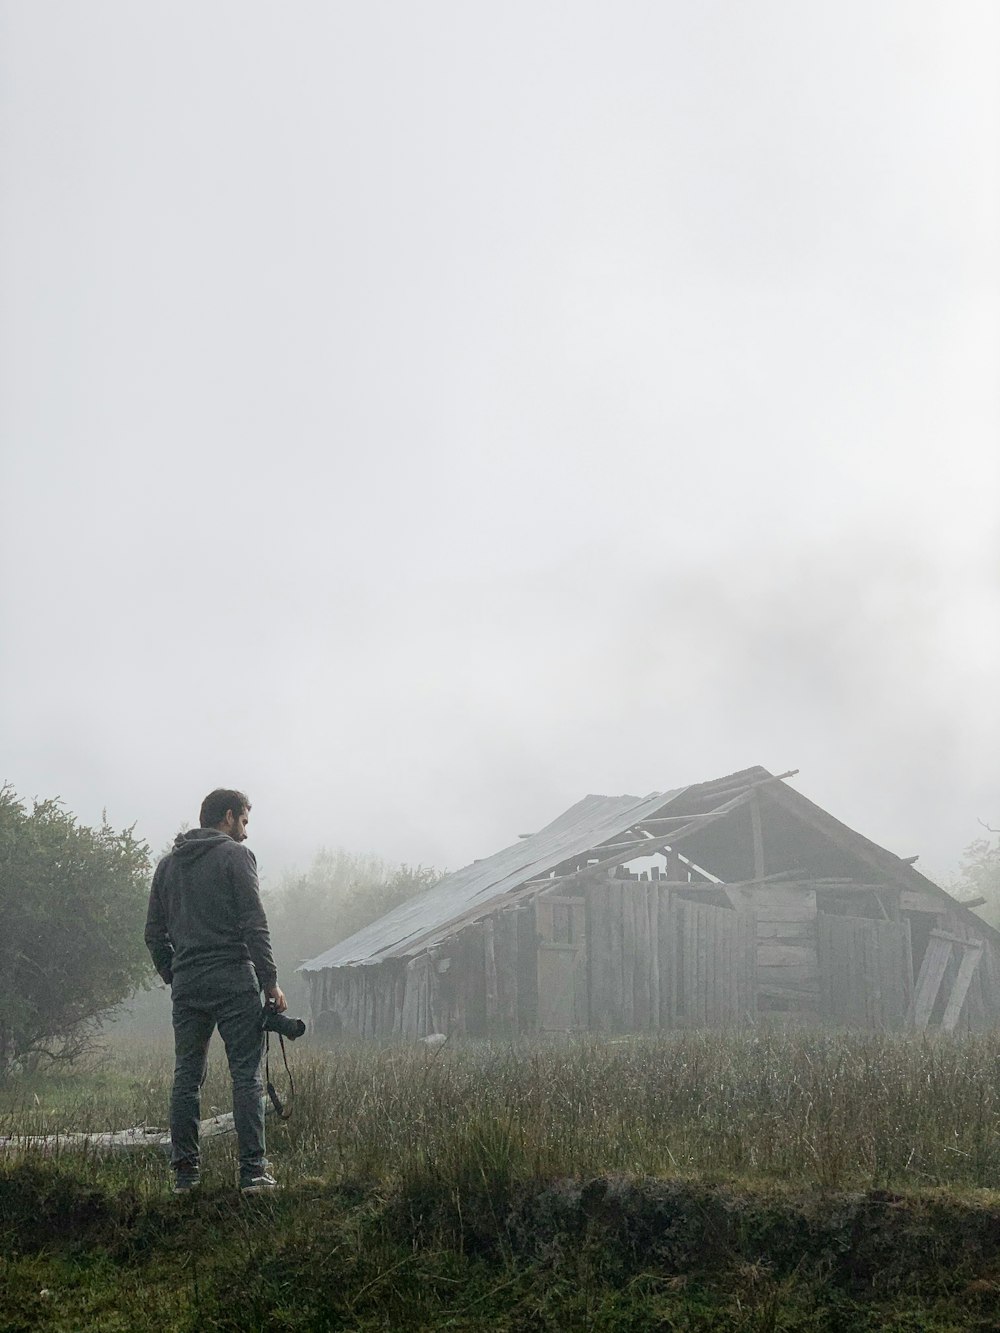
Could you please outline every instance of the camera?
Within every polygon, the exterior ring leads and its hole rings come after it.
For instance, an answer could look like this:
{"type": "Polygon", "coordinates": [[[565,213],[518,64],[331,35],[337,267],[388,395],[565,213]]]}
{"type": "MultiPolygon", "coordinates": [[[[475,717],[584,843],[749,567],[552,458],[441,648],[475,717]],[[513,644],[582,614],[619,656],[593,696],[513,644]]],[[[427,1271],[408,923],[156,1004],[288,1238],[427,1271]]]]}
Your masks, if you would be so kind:
{"type": "Polygon", "coordinates": [[[273,1032],[290,1041],[293,1041],[305,1034],[306,1024],[301,1018],[293,1018],[277,1012],[276,1001],[268,999],[263,1008],[262,1030],[266,1032],[273,1032]]]}

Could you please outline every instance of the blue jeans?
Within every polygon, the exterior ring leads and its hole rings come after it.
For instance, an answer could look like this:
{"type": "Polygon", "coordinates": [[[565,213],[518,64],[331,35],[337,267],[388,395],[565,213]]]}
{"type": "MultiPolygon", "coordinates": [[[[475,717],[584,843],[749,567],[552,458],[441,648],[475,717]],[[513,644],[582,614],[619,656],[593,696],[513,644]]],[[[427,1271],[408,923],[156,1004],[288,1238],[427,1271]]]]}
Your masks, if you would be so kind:
{"type": "Polygon", "coordinates": [[[199,1165],[200,1091],[206,1073],[208,1050],[213,1032],[217,1026],[226,1050],[233,1089],[234,1122],[239,1144],[240,1177],[242,1182],[266,1170],[263,1086],[259,1070],[263,1050],[262,1015],[259,994],[251,985],[246,970],[231,972],[228,968],[179,987],[175,981],[172,1011],[175,1042],[175,1066],[170,1108],[171,1163],[178,1175],[197,1176],[199,1165]]]}

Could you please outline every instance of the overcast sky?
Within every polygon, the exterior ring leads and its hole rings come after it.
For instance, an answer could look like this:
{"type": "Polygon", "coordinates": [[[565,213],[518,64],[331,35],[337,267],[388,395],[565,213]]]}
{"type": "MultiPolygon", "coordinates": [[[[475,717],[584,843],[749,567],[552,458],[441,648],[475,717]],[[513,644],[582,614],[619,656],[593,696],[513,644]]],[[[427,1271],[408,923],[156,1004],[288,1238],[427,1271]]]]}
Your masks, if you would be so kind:
{"type": "Polygon", "coordinates": [[[81,819],[136,826],[158,851],[214,785],[244,786],[254,802],[250,841],[271,883],[325,844],[453,869],[544,824],[587,792],[647,794],[756,764],[801,771],[794,785],[857,829],[931,871],[950,871],[983,818],[1000,823],[1000,6],[988,3],[661,0],[657,3],[262,3],[8,0],[0,5],[0,774],[25,797],[59,795],[81,819]]]}

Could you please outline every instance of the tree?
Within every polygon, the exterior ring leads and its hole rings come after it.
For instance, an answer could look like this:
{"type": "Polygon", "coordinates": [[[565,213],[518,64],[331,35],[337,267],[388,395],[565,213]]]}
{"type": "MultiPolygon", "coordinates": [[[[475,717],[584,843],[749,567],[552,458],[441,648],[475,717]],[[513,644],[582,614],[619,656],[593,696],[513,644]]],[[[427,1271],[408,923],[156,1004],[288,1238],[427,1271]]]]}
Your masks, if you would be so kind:
{"type": "Polygon", "coordinates": [[[983,897],[986,901],[978,910],[989,924],[1000,927],[1000,830],[989,825],[984,825],[991,837],[979,837],[966,847],[960,863],[960,877],[951,885],[951,891],[959,898],[983,897]]]}
{"type": "Polygon", "coordinates": [[[306,873],[287,876],[277,890],[270,892],[266,904],[280,980],[292,1006],[299,1008],[305,1003],[306,993],[302,979],[293,972],[299,963],[332,947],[406,900],[434,886],[441,874],[426,866],[391,865],[377,857],[353,855],[342,850],[320,850],[306,873]]]}
{"type": "Polygon", "coordinates": [[[81,825],[55,800],[35,801],[30,813],[9,786],[0,787],[0,1075],[15,1061],[39,1052],[70,1059],[86,1048],[103,1015],[150,978],[150,964],[142,939],[148,889],[149,851],[130,829],[115,833],[105,820],[97,830],[81,825]]]}

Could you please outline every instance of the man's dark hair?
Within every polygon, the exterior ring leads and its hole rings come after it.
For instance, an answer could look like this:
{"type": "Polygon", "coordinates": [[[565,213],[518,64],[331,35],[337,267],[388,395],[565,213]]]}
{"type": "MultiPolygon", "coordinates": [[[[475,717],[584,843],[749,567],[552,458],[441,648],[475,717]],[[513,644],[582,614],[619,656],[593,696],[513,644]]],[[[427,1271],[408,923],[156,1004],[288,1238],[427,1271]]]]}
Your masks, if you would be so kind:
{"type": "Polygon", "coordinates": [[[248,798],[244,793],[237,790],[220,788],[212,791],[202,802],[199,819],[201,828],[213,828],[224,821],[227,811],[232,810],[237,818],[245,810],[249,812],[251,806],[248,798]]]}

